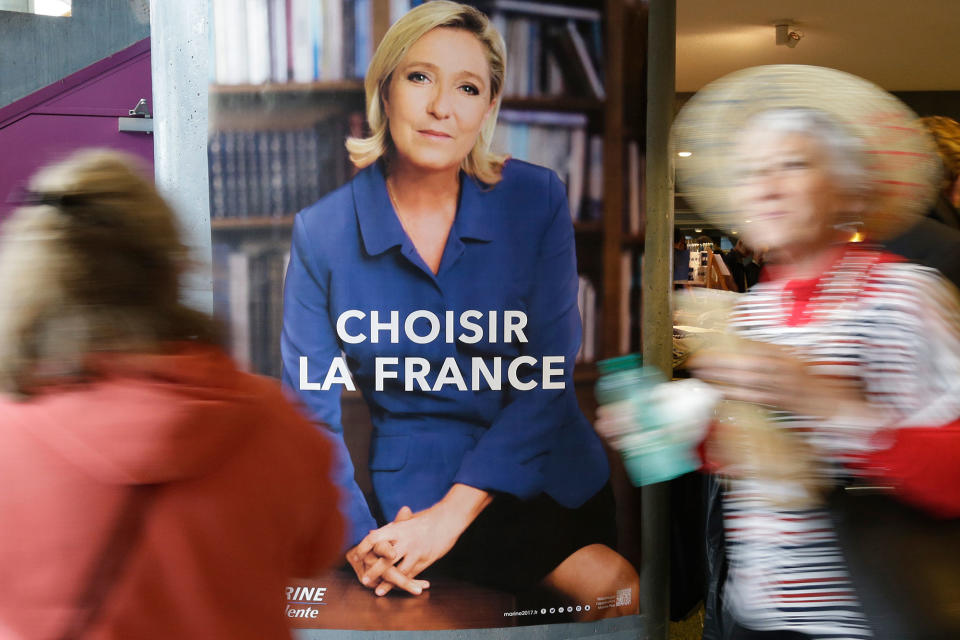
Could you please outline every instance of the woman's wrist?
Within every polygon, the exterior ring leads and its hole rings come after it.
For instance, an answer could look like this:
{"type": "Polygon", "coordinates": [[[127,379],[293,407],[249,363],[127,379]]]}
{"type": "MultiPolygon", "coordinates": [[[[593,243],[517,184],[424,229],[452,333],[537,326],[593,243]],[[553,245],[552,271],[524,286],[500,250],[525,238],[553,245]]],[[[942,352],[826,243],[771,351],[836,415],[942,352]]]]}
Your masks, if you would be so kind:
{"type": "Polygon", "coordinates": [[[492,500],[492,496],[488,492],[468,485],[458,483],[453,485],[441,501],[436,504],[434,508],[438,510],[444,519],[457,530],[457,536],[461,533],[473,522],[492,500]]]}

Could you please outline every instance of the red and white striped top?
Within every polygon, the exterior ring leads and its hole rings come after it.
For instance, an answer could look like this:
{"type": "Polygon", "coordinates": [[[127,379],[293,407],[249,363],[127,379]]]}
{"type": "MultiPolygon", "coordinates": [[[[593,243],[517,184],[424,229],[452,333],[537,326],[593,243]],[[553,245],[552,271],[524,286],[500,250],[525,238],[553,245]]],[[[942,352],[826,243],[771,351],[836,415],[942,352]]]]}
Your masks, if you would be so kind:
{"type": "MultiPolygon", "coordinates": [[[[869,403],[884,408],[890,417],[887,428],[877,432],[836,417],[827,422],[781,412],[776,415],[783,426],[795,430],[820,452],[826,465],[839,476],[863,475],[880,478],[895,488],[901,498],[929,511],[950,516],[960,516],[960,310],[954,289],[933,270],[903,262],[893,256],[857,246],[848,248],[830,270],[815,281],[769,281],[753,287],[734,308],[732,327],[742,337],[788,347],[820,374],[860,384],[869,403]]],[[[786,489],[751,480],[731,480],[724,497],[725,525],[730,565],[726,599],[739,623],[758,630],[795,630],[819,639],[870,638],[871,634],[861,612],[827,513],[822,509],[788,510],[774,506],[772,492],[786,489]]]]}

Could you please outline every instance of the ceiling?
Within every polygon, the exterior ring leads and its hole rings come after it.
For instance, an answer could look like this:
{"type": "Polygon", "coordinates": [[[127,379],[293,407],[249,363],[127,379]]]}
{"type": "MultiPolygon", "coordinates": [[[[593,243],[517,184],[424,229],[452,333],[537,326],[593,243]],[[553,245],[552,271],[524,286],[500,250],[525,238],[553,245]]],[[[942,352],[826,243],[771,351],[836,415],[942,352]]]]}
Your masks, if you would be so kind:
{"type": "Polygon", "coordinates": [[[960,0],[677,0],[677,92],[690,92],[723,75],[737,69],[762,64],[798,63],[833,67],[864,77],[891,91],[960,90],[960,0]],[[804,36],[796,47],[776,46],[774,23],[788,18],[804,36]]]}

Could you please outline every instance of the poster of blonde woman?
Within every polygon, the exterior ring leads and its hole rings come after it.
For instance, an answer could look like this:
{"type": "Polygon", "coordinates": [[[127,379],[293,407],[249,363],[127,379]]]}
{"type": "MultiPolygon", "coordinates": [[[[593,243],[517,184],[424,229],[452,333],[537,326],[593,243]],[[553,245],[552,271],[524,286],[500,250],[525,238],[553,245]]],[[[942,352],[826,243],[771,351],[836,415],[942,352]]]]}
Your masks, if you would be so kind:
{"type": "MultiPolygon", "coordinates": [[[[262,124],[264,130],[231,131],[238,121],[236,102],[275,100],[263,93],[245,97],[236,85],[219,85],[220,113],[212,113],[211,188],[215,236],[224,237],[224,315],[229,319],[239,304],[268,306],[282,281],[282,301],[232,334],[263,331],[268,346],[241,349],[253,367],[276,375],[338,452],[334,474],[348,526],[342,568],[315,580],[292,583],[286,594],[286,609],[294,625],[312,628],[411,629],[494,627],[598,620],[638,613],[638,568],[620,552],[617,506],[608,453],[581,406],[577,384],[589,395],[596,377],[574,375],[584,348],[583,285],[578,270],[578,229],[589,214],[585,161],[589,147],[585,114],[502,110],[504,95],[541,91],[541,75],[525,67],[511,74],[504,32],[543,26],[544,32],[527,45],[551,49],[562,40],[583,47],[584,63],[596,77],[600,12],[584,9],[572,20],[540,15],[488,14],[472,5],[446,1],[427,2],[400,13],[374,49],[362,29],[364,2],[339,6],[354,13],[335,16],[329,2],[309,6],[321,13],[319,23],[282,20],[270,4],[266,25],[287,30],[278,70],[264,64],[261,79],[307,93],[290,101],[286,121],[262,124]],[[299,64],[299,39],[316,27],[325,37],[329,20],[354,24],[338,55],[321,37],[311,69],[299,64]],[[541,145],[579,160],[544,154],[554,167],[534,163],[541,145]],[[279,213],[263,230],[252,225],[267,205],[279,213]],[[283,224],[289,200],[300,211],[283,224]],[[247,275],[247,291],[238,290],[236,275],[247,275]]],[[[231,18],[215,13],[217,35],[229,39],[231,18]]],[[[622,482],[620,503],[633,499],[633,488],[622,482]]],[[[267,32],[263,48],[275,43],[276,30],[267,32]]],[[[561,73],[552,90],[574,75],[561,73]]]]}

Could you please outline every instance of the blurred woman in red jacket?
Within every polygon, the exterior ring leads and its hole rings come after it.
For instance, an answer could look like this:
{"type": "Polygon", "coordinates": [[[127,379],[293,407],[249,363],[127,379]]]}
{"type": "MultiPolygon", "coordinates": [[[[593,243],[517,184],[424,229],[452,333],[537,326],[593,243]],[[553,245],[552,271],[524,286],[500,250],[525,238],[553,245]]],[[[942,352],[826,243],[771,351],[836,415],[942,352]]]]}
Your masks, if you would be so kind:
{"type": "Polygon", "coordinates": [[[0,634],[5,638],[289,638],[284,616],[284,589],[288,577],[317,575],[339,555],[342,530],[335,489],[328,478],[330,446],[283,396],[278,384],[240,372],[218,344],[212,319],[179,303],[179,282],[187,262],[173,213],[150,182],[129,168],[132,159],[111,152],[87,150],[40,172],[4,230],[0,251],[0,416],[0,634]]]}

